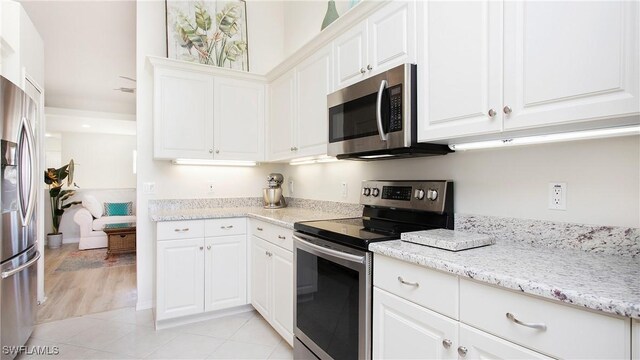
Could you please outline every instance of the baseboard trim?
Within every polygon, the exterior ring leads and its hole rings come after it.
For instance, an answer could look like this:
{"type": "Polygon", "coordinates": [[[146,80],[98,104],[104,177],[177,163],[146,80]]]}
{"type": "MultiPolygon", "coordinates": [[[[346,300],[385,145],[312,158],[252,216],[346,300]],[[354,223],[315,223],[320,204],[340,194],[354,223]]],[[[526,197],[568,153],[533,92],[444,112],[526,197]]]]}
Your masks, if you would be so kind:
{"type": "Polygon", "coordinates": [[[158,320],[155,323],[156,330],[161,330],[203,321],[232,315],[254,311],[252,304],[247,304],[232,308],[204,313],[200,314],[172,319],[158,320]]]}
{"type": "Polygon", "coordinates": [[[136,304],[136,311],[144,310],[153,308],[153,301],[151,300],[148,300],[144,301],[138,301],[136,304]]]}

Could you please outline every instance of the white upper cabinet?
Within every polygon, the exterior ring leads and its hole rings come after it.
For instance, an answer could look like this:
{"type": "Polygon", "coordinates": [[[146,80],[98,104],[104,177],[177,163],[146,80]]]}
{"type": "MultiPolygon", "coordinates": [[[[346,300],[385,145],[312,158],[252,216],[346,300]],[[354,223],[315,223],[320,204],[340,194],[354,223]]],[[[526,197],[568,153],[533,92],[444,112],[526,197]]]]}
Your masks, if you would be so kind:
{"type": "Polygon", "coordinates": [[[270,88],[270,112],[268,138],[269,160],[280,160],[292,158],[294,150],[294,131],[293,126],[295,111],[295,71],[291,70],[271,83],[270,88]]]}
{"type": "Polygon", "coordinates": [[[415,63],[415,41],[416,3],[412,1],[393,1],[374,13],[366,20],[356,25],[334,40],[335,85],[337,89],[347,86],[370,76],[404,63],[415,63]]]}
{"type": "Polygon", "coordinates": [[[159,159],[174,159],[178,158],[197,159],[213,159],[213,121],[214,103],[213,99],[214,85],[214,77],[195,72],[186,71],[180,69],[156,68],[154,74],[154,158],[159,159]]]}
{"type": "Polygon", "coordinates": [[[418,141],[441,141],[513,130],[545,128],[526,132],[530,134],[554,132],[548,125],[564,124],[563,131],[585,129],[584,122],[590,121],[589,128],[638,123],[640,110],[639,77],[638,69],[640,60],[638,20],[640,16],[638,2],[616,0],[604,2],[547,1],[465,2],[427,2],[419,4],[420,12],[418,70],[419,76],[418,141]]]}
{"type": "Polygon", "coordinates": [[[636,114],[640,111],[639,82],[639,57],[638,36],[639,7],[637,1],[611,1],[593,2],[587,1],[529,2],[505,2],[505,20],[504,105],[511,109],[504,122],[505,129],[529,128],[543,125],[636,114]]]}
{"type": "Polygon", "coordinates": [[[249,81],[225,78],[216,78],[214,95],[215,99],[214,120],[214,159],[237,160],[263,160],[264,156],[265,90],[265,85],[249,81]]]}
{"type": "Polygon", "coordinates": [[[461,2],[434,1],[418,3],[418,10],[424,20],[419,23],[418,33],[425,36],[419,36],[418,57],[418,141],[430,141],[474,134],[482,134],[502,131],[502,79],[501,75],[502,67],[502,3],[493,1],[461,2]]]}
{"type": "Polygon", "coordinates": [[[148,57],[154,68],[154,97],[153,101],[154,135],[154,159],[246,160],[259,161],[264,160],[264,137],[266,84],[263,77],[207,66],[160,58],[148,57]]]}
{"type": "Polygon", "coordinates": [[[295,147],[297,147],[296,156],[309,156],[321,154],[326,154],[328,138],[328,123],[327,96],[331,91],[332,74],[331,69],[331,47],[326,47],[301,63],[296,69],[297,79],[297,122],[296,127],[297,141],[295,147]]]}

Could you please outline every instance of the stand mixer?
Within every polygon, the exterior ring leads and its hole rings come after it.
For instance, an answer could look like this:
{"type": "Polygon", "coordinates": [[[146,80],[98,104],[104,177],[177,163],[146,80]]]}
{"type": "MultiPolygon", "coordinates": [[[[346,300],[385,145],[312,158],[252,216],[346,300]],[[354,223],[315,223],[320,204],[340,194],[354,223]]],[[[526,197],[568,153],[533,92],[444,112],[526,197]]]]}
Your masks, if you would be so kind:
{"type": "Polygon", "coordinates": [[[283,175],[278,173],[270,173],[267,178],[269,187],[263,189],[263,198],[265,203],[264,208],[273,209],[282,208],[287,206],[285,198],[282,193],[282,189],[281,184],[283,183],[284,179],[283,175]]]}

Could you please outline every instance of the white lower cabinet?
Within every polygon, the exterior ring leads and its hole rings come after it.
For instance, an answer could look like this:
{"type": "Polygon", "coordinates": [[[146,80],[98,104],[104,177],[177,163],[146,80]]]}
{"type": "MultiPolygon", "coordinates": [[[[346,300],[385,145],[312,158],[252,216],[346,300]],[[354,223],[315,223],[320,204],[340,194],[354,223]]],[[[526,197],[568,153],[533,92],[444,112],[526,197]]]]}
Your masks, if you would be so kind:
{"type": "Polygon", "coordinates": [[[161,222],[157,224],[157,275],[156,298],[156,321],[165,320],[212,311],[226,309],[247,304],[246,219],[216,219],[212,220],[161,222]],[[232,233],[228,234],[215,229],[223,229],[232,233]],[[195,237],[184,238],[184,234],[191,234],[195,237]]]}
{"type": "Polygon", "coordinates": [[[373,294],[373,358],[378,359],[457,359],[456,345],[458,342],[458,322],[394,295],[384,290],[374,287],[373,294]]]}
{"type": "Polygon", "coordinates": [[[376,254],[374,258],[374,269],[382,264],[385,272],[374,272],[373,309],[373,357],[380,359],[451,359],[542,359],[556,358],[579,359],[630,359],[633,351],[637,355],[639,351],[631,348],[634,335],[636,345],[640,346],[640,337],[633,332],[640,327],[636,321],[633,331],[630,319],[581,309],[556,302],[488,285],[464,278],[456,278],[459,288],[459,295],[450,291],[449,281],[434,282],[434,273],[449,274],[408,263],[399,263],[395,260],[376,254]],[[446,308],[427,298],[439,298],[444,296],[451,303],[459,303],[459,320],[443,315],[446,308]],[[404,288],[391,286],[389,277],[379,276],[384,273],[392,274],[404,288]],[[411,281],[402,282],[403,276],[411,276],[411,281]],[[421,292],[424,286],[428,286],[428,292],[421,292]]]}
{"type": "Polygon", "coordinates": [[[259,221],[252,221],[250,226],[252,235],[251,240],[251,304],[289,344],[293,346],[293,270],[292,231],[281,227],[259,221]]]}

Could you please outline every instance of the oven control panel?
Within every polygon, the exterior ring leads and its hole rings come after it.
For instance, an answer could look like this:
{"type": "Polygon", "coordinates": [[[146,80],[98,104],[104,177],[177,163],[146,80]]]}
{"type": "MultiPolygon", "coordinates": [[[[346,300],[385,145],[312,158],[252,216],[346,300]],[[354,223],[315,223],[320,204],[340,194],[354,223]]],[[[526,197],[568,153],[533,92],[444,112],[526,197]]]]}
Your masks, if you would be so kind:
{"type": "Polygon", "coordinates": [[[445,211],[447,200],[452,201],[452,199],[447,199],[447,194],[451,194],[453,189],[453,182],[444,180],[430,181],[363,181],[360,199],[360,204],[365,205],[381,207],[398,208],[410,210],[432,211],[441,213],[445,211]]]}

